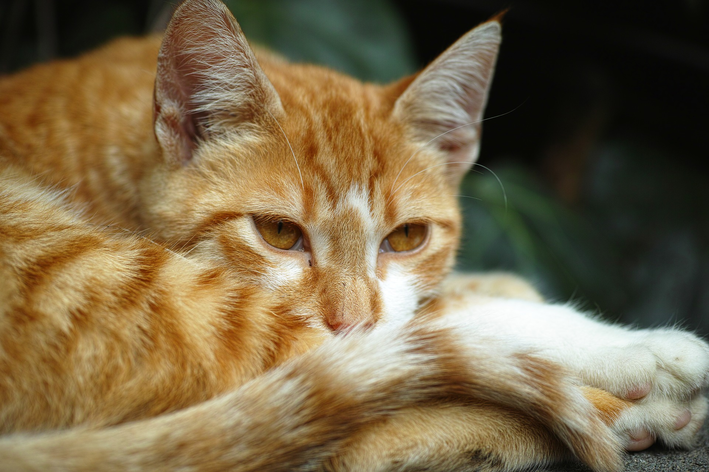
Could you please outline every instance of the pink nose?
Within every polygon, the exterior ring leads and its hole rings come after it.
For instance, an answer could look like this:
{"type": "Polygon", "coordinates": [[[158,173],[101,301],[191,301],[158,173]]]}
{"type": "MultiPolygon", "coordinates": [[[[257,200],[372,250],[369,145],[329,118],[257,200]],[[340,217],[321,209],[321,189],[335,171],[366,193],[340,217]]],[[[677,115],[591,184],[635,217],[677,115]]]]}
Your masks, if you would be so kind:
{"type": "Polygon", "coordinates": [[[334,312],[327,315],[325,321],[332,331],[337,332],[347,331],[350,327],[350,323],[347,323],[345,316],[338,312],[334,312]]]}
{"type": "Polygon", "coordinates": [[[356,319],[350,320],[338,314],[334,314],[326,317],[326,324],[329,326],[331,330],[337,333],[345,333],[355,328],[369,329],[374,326],[374,322],[370,320],[358,320],[356,319]]]}
{"type": "Polygon", "coordinates": [[[343,327],[345,324],[342,320],[341,318],[331,319],[333,318],[328,317],[326,321],[327,325],[329,326],[332,331],[341,331],[343,327]]]}

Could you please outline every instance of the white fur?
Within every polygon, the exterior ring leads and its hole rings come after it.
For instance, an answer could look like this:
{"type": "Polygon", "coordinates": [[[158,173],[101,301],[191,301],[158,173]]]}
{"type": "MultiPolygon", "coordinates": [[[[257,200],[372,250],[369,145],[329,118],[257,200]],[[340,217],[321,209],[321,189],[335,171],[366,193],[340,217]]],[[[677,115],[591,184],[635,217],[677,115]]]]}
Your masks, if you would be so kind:
{"type": "Polygon", "coordinates": [[[329,256],[332,251],[329,236],[326,232],[321,231],[316,227],[307,228],[307,229],[314,258],[320,261],[328,261],[329,256]]]}
{"type": "Polygon", "coordinates": [[[382,296],[385,317],[380,324],[383,325],[398,326],[408,321],[412,318],[417,307],[418,294],[415,287],[415,279],[401,271],[392,263],[387,270],[386,276],[383,280],[379,279],[380,292],[382,296]]]}
{"type": "Polygon", "coordinates": [[[450,308],[452,318],[465,318],[472,327],[471,337],[499,338],[516,350],[527,350],[563,366],[585,384],[606,390],[620,397],[625,397],[632,391],[649,384],[651,388],[648,395],[635,402],[635,406],[625,411],[614,427],[619,432],[626,433],[643,428],[655,435],[663,442],[672,446],[689,446],[695,433],[706,417],[708,401],[698,391],[709,386],[709,345],[693,334],[673,329],[635,330],[602,322],[580,313],[569,306],[545,304],[512,299],[483,299],[473,295],[450,308]],[[675,431],[674,422],[686,410],[690,411],[693,418],[687,427],[675,431]]]}
{"type": "Polygon", "coordinates": [[[358,185],[354,185],[349,188],[344,199],[339,202],[338,208],[341,212],[342,206],[348,207],[358,213],[364,228],[363,234],[367,234],[366,251],[366,256],[368,273],[374,274],[376,267],[379,247],[381,243],[372,213],[371,202],[369,201],[368,190],[358,185]]]}
{"type": "MultiPolygon", "coordinates": [[[[368,196],[367,190],[358,185],[352,185],[349,189],[344,199],[339,202],[340,205],[344,205],[358,212],[361,218],[365,222],[371,222],[371,207],[368,196]]],[[[373,225],[370,225],[368,233],[373,232],[373,225]]]]}
{"type": "Polygon", "coordinates": [[[263,279],[264,283],[269,290],[277,290],[277,289],[288,285],[301,279],[303,275],[303,263],[294,257],[282,256],[281,260],[278,265],[267,270],[267,274],[263,279]]]}

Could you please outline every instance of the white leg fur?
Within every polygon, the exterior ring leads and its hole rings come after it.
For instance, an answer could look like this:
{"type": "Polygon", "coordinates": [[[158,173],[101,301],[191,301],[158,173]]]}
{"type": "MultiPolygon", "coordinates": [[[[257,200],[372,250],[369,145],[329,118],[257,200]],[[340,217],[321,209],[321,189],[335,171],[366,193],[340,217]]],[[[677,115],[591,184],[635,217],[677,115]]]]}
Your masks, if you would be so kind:
{"type": "Polygon", "coordinates": [[[553,305],[530,301],[487,297],[470,292],[457,292],[456,296],[446,298],[445,312],[467,318],[478,336],[499,338],[518,350],[528,350],[539,356],[564,366],[584,384],[608,391],[619,397],[634,400],[634,406],[623,412],[614,425],[615,430],[628,436],[639,431],[646,431],[665,444],[671,446],[687,447],[692,445],[693,437],[706,418],[708,403],[701,390],[709,385],[709,345],[693,334],[675,329],[636,330],[606,323],[585,315],[566,305],[553,305]],[[683,423],[680,419],[689,411],[692,415],[686,426],[676,428],[683,423]]]}

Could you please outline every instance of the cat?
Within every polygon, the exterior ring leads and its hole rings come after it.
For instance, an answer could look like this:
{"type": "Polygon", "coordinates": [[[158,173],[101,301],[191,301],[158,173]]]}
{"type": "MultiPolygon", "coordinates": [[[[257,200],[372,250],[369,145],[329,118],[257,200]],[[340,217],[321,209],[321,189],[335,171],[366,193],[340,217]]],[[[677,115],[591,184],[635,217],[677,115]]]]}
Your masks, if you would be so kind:
{"type": "Polygon", "coordinates": [[[191,468],[202,470],[510,470],[574,456],[600,472],[622,468],[621,449],[640,450],[658,440],[670,446],[688,447],[706,416],[709,346],[694,335],[674,329],[636,330],[601,323],[567,306],[548,304],[525,282],[507,275],[450,275],[461,227],[455,188],[477,158],[484,107],[500,41],[500,20],[492,19],[469,32],[420,73],[386,86],[362,83],[322,67],[292,64],[273,53],[251,48],[227,8],[217,0],[188,0],[178,7],[163,37],[123,38],[76,59],[37,66],[0,80],[0,426],[0,470],[143,470],[191,468]]]}

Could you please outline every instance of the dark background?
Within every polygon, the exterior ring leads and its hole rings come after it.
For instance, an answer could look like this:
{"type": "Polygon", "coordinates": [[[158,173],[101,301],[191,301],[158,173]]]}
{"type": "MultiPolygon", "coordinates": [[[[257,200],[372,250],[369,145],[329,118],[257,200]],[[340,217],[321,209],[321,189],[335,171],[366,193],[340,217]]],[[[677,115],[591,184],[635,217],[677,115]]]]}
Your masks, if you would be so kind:
{"type": "MultiPolygon", "coordinates": [[[[550,298],[604,313],[607,318],[655,326],[676,323],[709,335],[709,78],[709,0],[622,1],[592,0],[473,1],[455,0],[234,0],[227,2],[250,39],[266,44],[294,59],[323,63],[367,80],[388,81],[422,67],[473,26],[505,9],[503,45],[488,107],[480,164],[465,181],[461,194],[468,220],[459,265],[466,270],[510,270],[529,276],[550,298]]],[[[78,54],[115,36],[160,30],[175,2],[126,0],[0,0],[0,72],[8,72],[38,61],[78,54]]]]}

